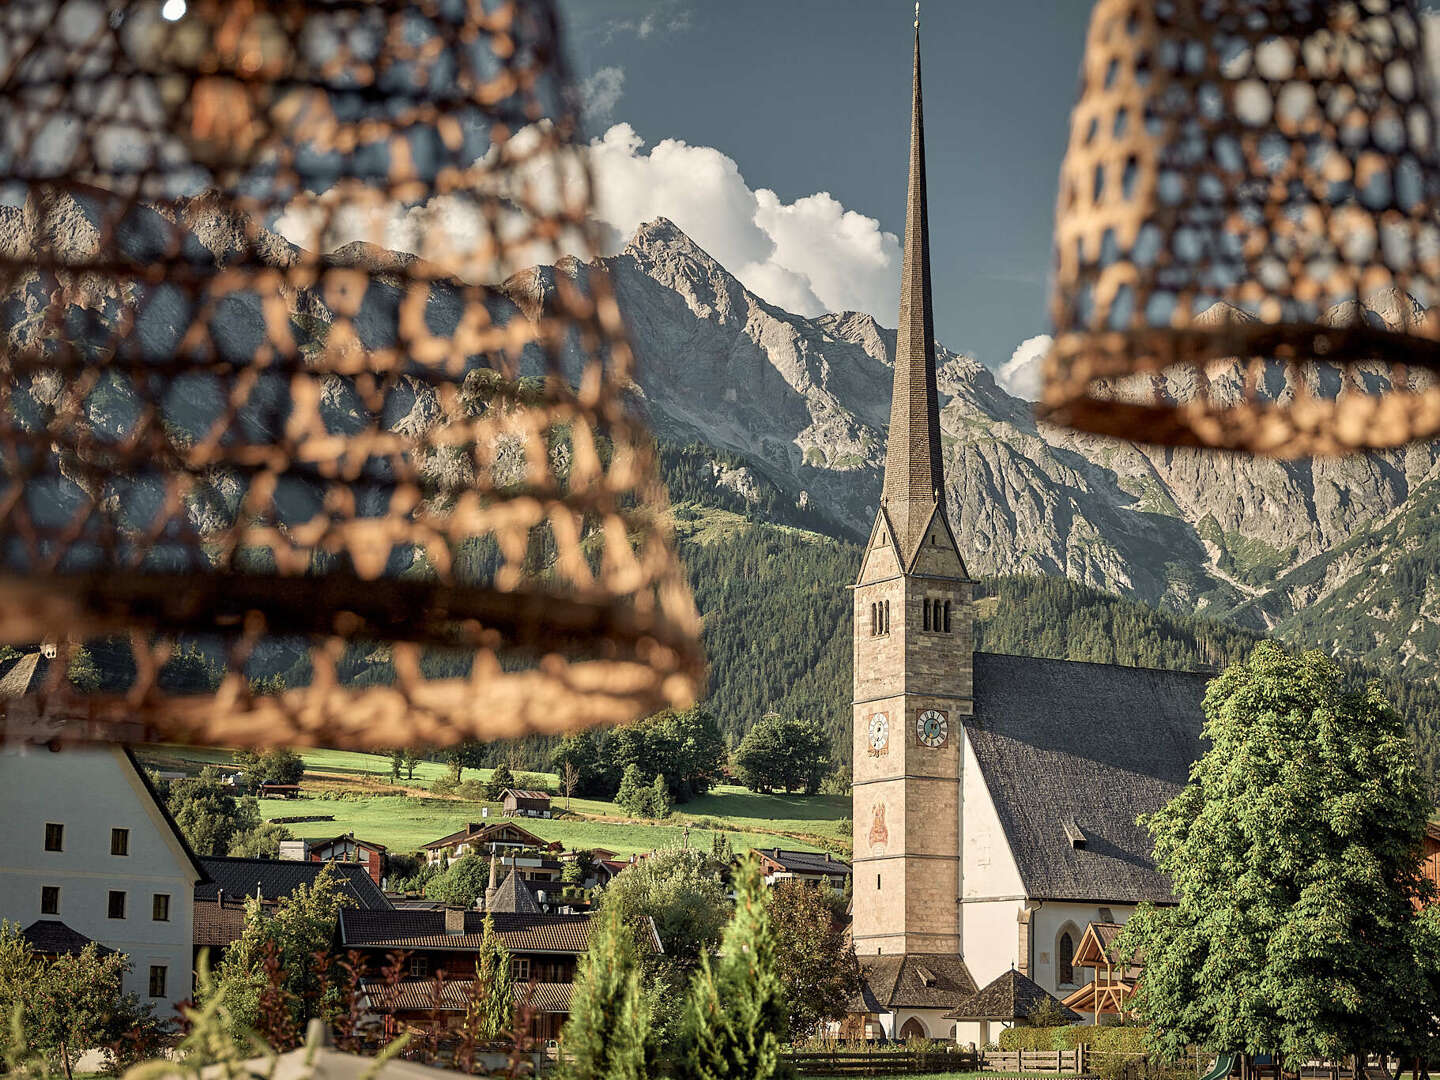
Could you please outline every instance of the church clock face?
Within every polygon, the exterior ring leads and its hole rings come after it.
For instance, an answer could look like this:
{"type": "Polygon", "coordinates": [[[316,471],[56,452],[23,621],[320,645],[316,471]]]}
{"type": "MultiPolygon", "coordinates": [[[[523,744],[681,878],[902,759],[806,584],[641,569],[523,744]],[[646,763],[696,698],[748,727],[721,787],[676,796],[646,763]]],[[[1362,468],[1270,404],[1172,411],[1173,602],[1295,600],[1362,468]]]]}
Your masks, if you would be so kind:
{"type": "Polygon", "coordinates": [[[873,755],[879,755],[885,753],[888,748],[889,723],[887,713],[874,713],[870,719],[868,734],[869,752],[873,755]]]}
{"type": "Polygon", "coordinates": [[[918,715],[916,728],[917,738],[920,743],[931,748],[938,748],[944,746],[948,740],[948,717],[938,710],[924,710],[918,715]]]}

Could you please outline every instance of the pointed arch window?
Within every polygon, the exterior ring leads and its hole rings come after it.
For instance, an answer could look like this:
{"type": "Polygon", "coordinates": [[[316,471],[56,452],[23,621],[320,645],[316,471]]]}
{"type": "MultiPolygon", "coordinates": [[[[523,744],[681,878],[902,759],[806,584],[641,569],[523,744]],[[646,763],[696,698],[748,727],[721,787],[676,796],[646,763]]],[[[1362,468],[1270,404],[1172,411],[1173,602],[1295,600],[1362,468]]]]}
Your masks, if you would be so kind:
{"type": "Polygon", "coordinates": [[[1068,931],[1061,935],[1057,947],[1057,960],[1058,976],[1057,980],[1060,985],[1067,985],[1075,983],[1074,970],[1074,940],[1068,931]]]}

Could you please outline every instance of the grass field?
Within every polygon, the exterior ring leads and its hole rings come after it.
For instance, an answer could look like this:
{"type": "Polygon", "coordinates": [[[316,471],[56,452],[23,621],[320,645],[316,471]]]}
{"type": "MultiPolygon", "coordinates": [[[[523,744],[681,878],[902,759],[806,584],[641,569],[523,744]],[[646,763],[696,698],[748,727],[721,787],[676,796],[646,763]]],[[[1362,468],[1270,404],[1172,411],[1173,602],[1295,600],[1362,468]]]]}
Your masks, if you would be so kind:
{"type": "MultiPolygon", "coordinates": [[[[573,810],[557,819],[525,819],[525,826],[544,838],[579,848],[603,847],[625,854],[683,845],[688,837],[689,845],[709,850],[717,832],[726,833],[734,850],[775,846],[842,853],[850,838],[850,797],[759,795],[740,787],[726,785],[686,804],[664,822],[630,821],[613,802],[575,797],[572,803],[557,795],[554,806],[573,810]]],[[[448,764],[423,761],[398,792],[391,784],[388,756],[333,750],[304,750],[306,770],[301,799],[260,801],[263,818],[329,815],[334,820],[286,824],[297,837],[315,840],[350,831],[398,852],[410,852],[481,817],[487,806],[492,819],[498,816],[499,804],[430,797],[422,790],[431,781],[449,773],[448,764]]],[[[159,748],[143,755],[158,767],[194,769],[207,764],[226,765],[232,760],[228,751],[206,748],[159,748]]],[[[465,778],[488,778],[490,770],[465,770],[465,778]]],[[[543,773],[555,788],[558,778],[543,773]]]]}

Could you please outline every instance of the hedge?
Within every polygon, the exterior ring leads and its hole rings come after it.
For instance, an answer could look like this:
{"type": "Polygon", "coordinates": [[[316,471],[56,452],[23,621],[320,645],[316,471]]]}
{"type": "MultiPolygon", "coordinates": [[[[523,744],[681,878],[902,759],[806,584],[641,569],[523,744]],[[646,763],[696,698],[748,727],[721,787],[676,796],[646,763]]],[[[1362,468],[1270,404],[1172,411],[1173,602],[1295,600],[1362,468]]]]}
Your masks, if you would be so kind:
{"type": "Polygon", "coordinates": [[[1123,1075],[1125,1065],[1143,1055],[1146,1028],[1137,1026],[1089,1025],[1071,1025],[1056,1027],[1015,1027],[1001,1033],[998,1043],[999,1049],[1008,1051],[1019,1050],[1041,1051],[1070,1050],[1082,1045],[1089,1047],[1088,1069],[1103,1080],[1112,1080],[1123,1075]]]}

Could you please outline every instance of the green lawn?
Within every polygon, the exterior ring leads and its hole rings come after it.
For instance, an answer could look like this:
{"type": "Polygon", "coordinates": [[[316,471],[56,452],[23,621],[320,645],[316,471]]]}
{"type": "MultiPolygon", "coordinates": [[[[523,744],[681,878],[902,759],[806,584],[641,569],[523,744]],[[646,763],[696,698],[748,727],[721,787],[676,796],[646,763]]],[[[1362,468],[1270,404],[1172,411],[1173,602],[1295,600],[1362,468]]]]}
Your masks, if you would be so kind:
{"type": "MultiPolygon", "coordinates": [[[[321,815],[333,815],[334,821],[292,823],[286,826],[299,838],[324,838],[353,830],[359,837],[381,843],[398,852],[408,852],[461,828],[466,822],[481,820],[481,808],[490,807],[491,821],[498,818],[498,804],[383,795],[366,798],[262,800],[259,807],[264,818],[321,815]]],[[[555,819],[522,819],[519,824],[548,840],[557,840],[569,847],[587,848],[604,847],[625,854],[679,846],[684,842],[683,816],[665,823],[608,822],[566,817],[555,819]]],[[[727,833],[734,850],[776,846],[820,850],[819,844],[767,832],[720,830],[727,833]]],[[[689,844],[709,850],[716,831],[692,826],[689,832],[689,844]]]]}
{"type": "MultiPolygon", "coordinates": [[[[849,843],[851,802],[848,796],[759,795],[734,785],[724,785],[680,807],[663,823],[592,820],[627,816],[611,801],[556,796],[556,807],[573,809],[575,817],[524,822],[536,834],[579,848],[605,847],[623,854],[683,844],[688,824],[690,845],[709,848],[717,831],[727,833],[735,850],[775,846],[812,851],[849,843]]],[[[297,823],[287,825],[298,838],[322,838],[348,831],[405,853],[460,828],[466,821],[481,820],[481,808],[488,805],[494,818],[499,805],[378,793],[372,796],[261,801],[264,818],[321,815],[333,815],[334,821],[297,823]]],[[[354,778],[358,782],[389,784],[389,756],[337,750],[309,749],[301,751],[308,771],[354,778]]],[[[163,767],[227,764],[233,759],[228,750],[171,746],[145,754],[163,767]]],[[[450,772],[445,762],[421,762],[408,786],[422,786],[450,772]]],[[[488,778],[491,770],[466,770],[464,778],[488,778]]],[[[552,774],[541,774],[557,789],[559,779],[552,774]]]]}

